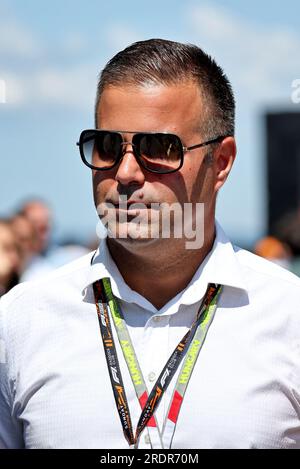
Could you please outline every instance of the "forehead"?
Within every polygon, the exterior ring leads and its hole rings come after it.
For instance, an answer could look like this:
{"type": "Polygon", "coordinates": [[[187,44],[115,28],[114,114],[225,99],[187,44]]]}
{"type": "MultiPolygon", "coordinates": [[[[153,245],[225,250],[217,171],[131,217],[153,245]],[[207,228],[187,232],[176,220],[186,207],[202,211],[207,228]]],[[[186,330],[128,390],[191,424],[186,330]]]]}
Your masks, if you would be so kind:
{"type": "Polygon", "coordinates": [[[109,86],[105,88],[100,98],[97,110],[97,115],[98,127],[119,130],[146,131],[175,131],[187,127],[198,125],[203,108],[201,93],[198,85],[190,80],[179,84],[169,85],[145,85],[135,86],[131,85],[121,86],[109,86]]]}
{"type": "Polygon", "coordinates": [[[33,205],[29,205],[26,211],[26,216],[28,216],[30,218],[37,218],[35,219],[42,218],[48,218],[50,214],[49,210],[45,205],[39,204],[31,204],[33,205]]]}

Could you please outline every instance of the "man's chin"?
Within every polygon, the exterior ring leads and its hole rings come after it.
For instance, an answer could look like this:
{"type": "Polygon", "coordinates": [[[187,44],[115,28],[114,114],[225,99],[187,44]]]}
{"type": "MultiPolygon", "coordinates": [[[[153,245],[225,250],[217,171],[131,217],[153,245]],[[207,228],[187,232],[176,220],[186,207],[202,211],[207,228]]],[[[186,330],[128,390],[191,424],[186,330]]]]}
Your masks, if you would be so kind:
{"type": "Polygon", "coordinates": [[[151,247],[160,242],[160,239],[150,238],[134,238],[136,239],[130,238],[110,238],[108,235],[108,239],[112,239],[114,243],[119,244],[117,245],[123,246],[129,248],[134,248],[135,251],[139,250],[139,248],[144,249],[151,246],[151,247]]]}

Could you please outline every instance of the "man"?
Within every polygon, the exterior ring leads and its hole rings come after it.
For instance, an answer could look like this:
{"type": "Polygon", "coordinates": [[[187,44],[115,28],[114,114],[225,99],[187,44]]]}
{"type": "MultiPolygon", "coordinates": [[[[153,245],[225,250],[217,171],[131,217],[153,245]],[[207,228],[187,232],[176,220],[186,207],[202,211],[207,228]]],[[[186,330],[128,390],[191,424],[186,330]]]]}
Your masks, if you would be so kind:
{"type": "Polygon", "coordinates": [[[284,243],[279,239],[273,236],[267,236],[258,240],[255,244],[253,250],[254,253],[271,261],[287,269],[292,270],[292,252],[288,244],[284,243]]]}
{"type": "Polygon", "coordinates": [[[1,367],[0,422],[0,443],[5,448],[129,448],[300,448],[300,376],[299,320],[300,280],[283,269],[232,245],[215,220],[216,198],[232,167],[236,151],[234,136],[234,100],[230,84],[220,67],[198,47],[162,40],[150,40],[134,44],[118,54],[107,64],[100,78],[96,103],[96,129],[82,132],[79,143],[82,160],[92,169],[95,204],[108,231],[108,239],[101,241],[99,250],[63,267],[45,280],[19,286],[1,301],[1,334],[7,358],[1,367]],[[171,205],[174,210],[170,216],[168,230],[162,224],[171,205]],[[184,226],[180,226],[178,211],[181,207],[184,226]]]}
{"type": "Polygon", "coordinates": [[[20,254],[19,276],[21,275],[28,266],[33,257],[35,253],[36,241],[36,233],[34,227],[27,217],[18,213],[12,217],[10,221],[11,227],[16,238],[20,254]]]}
{"type": "Polygon", "coordinates": [[[21,259],[17,241],[11,226],[9,220],[4,219],[0,219],[0,297],[5,293],[9,291],[12,287],[16,285],[18,281],[18,275],[21,259]]]}
{"type": "Polygon", "coordinates": [[[44,201],[37,199],[32,199],[25,202],[19,211],[19,215],[25,218],[31,225],[34,232],[32,240],[32,246],[33,250],[20,279],[23,282],[37,279],[54,269],[47,256],[51,233],[51,213],[49,208],[44,201]]]}
{"type": "Polygon", "coordinates": [[[27,218],[31,223],[34,228],[36,237],[35,242],[35,250],[37,254],[44,254],[48,249],[51,232],[51,215],[50,210],[46,203],[40,200],[36,199],[26,201],[20,211],[20,214],[27,218]]]}

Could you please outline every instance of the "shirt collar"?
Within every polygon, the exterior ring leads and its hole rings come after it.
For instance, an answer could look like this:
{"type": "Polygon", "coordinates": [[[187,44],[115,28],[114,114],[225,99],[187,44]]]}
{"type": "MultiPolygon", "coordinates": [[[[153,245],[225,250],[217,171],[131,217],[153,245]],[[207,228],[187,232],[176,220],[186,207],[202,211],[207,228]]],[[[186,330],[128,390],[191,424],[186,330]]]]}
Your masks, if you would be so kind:
{"type": "MultiPolygon", "coordinates": [[[[162,313],[173,305],[184,304],[192,304],[198,302],[203,296],[206,290],[208,283],[214,283],[239,289],[248,290],[247,284],[243,274],[242,268],[238,261],[234,248],[224,232],[218,222],[216,222],[216,236],[213,247],[199,267],[190,282],[184,290],[178,294],[163,307],[159,312],[162,313]]],[[[90,285],[100,278],[109,277],[114,295],[118,298],[129,303],[135,303],[144,308],[152,312],[157,312],[157,309],[146,299],[138,293],[131,289],[125,282],[117,266],[111,256],[107,246],[106,239],[103,239],[93,258],[93,262],[89,269],[88,275],[84,286],[84,290],[90,285]]]]}
{"type": "Polygon", "coordinates": [[[236,253],[232,244],[217,221],[216,222],[216,237],[212,248],[197,270],[191,281],[182,294],[181,302],[187,304],[197,301],[202,298],[206,290],[208,283],[213,283],[231,287],[248,291],[248,286],[243,271],[242,267],[239,262],[236,253]]]}

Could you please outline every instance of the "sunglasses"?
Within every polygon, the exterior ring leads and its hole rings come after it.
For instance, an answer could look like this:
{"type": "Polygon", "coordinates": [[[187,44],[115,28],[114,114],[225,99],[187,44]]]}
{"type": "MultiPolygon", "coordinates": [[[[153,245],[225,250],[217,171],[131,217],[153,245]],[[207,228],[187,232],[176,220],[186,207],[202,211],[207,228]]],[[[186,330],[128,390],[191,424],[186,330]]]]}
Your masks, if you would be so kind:
{"type": "Polygon", "coordinates": [[[163,174],[171,173],[178,170],[182,167],[184,158],[184,153],[211,144],[222,141],[226,136],[220,136],[202,143],[186,147],[182,144],[181,140],[177,135],[168,133],[146,132],[114,131],[98,129],[92,130],[83,130],[77,143],[79,147],[81,157],[83,162],[89,167],[96,170],[109,170],[118,165],[125,154],[127,145],[131,145],[133,154],[141,167],[151,172],[163,174]],[[132,142],[125,142],[122,134],[133,134],[132,142]]]}

